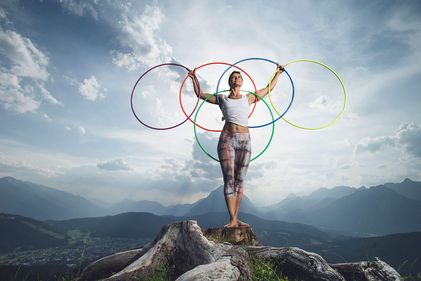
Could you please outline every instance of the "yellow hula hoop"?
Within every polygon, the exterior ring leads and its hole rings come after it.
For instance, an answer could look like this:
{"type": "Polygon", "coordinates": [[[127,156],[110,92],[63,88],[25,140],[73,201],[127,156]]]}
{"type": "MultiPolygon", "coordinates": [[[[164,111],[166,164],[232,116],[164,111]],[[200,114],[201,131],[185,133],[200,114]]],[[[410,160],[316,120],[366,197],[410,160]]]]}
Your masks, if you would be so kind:
{"type": "MultiPolygon", "coordinates": [[[[347,98],[346,89],[342,79],[340,77],[334,70],[325,64],[322,63],[314,60],[306,59],[295,59],[297,60],[292,60],[286,63],[285,66],[286,67],[291,64],[299,62],[307,62],[314,63],[320,65],[324,67],[334,74],[339,81],[343,90],[344,97],[344,101],[342,109],[331,122],[325,125],[318,127],[306,127],[295,124],[283,117],[282,118],[284,121],[293,126],[301,129],[310,130],[317,130],[325,128],[330,126],[337,122],[343,115],[343,114],[345,110],[347,98]]],[[[268,85],[268,94],[270,103],[275,112],[280,116],[281,115],[277,110],[271,98],[271,92],[270,85],[273,78],[276,74],[276,71],[275,73],[270,80],[268,85]]]]}

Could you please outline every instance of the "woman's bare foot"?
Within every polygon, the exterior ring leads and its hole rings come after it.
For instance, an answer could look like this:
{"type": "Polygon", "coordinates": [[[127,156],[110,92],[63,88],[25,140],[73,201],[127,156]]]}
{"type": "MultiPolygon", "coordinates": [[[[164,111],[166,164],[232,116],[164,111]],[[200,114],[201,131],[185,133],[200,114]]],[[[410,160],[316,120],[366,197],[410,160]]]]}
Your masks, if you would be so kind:
{"type": "Polygon", "coordinates": [[[250,227],[250,225],[246,223],[239,220],[238,221],[238,226],[241,227],[250,227]]]}
{"type": "Polygon", "coordinates": [[[226,228],[234,228],[239,226],[239,222],[237,221],[229,221],[231,222],[223,226],[226,228]]]}
{"type": "Polygon", "coordinates": [[[238,224],[229,224],[231,223],[224,225],[224,228],[235,228],[239,226],[238,224]]]}

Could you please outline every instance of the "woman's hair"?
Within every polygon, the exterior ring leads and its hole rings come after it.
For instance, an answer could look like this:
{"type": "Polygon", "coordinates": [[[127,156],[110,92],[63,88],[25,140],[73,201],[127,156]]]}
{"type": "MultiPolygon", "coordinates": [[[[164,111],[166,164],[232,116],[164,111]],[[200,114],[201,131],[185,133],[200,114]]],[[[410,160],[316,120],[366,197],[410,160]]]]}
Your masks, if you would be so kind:
{"type": "Polygon", "coordinates": [[[236,70],[234,70],[230,75],[228,79],[228,83],[231,88],[231,84],[230,81],[233,75],[237,73],[238,75],[239,73],[241,77],[242,76],[240,71],[236,70]]]}

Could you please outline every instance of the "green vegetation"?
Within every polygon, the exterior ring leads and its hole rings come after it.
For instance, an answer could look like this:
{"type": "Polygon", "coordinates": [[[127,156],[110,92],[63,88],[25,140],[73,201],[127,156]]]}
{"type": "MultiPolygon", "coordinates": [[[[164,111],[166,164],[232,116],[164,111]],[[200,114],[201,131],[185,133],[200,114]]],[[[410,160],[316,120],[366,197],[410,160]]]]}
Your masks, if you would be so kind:
{"type": "Polygon", "coordinates": [[[61,239],[62,240],[66,239],[65,235],[58,233],[55,232],[45,228],[44,225],[43,225],[32,223],[29,221],[22,220],[22,223],[40,232],[53,237],[57,239],[61,239]]]}
{"type": "Polygon", "coordinates": [[[219,237],[219,239],[209,239],[217,243],[228,243],[232,244],[232,241],[230,240],[226,237],[219,237]]]}
{"type": "Polygon", "coordinates": [[[252,280],[255,281],[288,281],[288,277],[286,276],[282,276],[282,274],[279,276],[276,272],[272,263],[263,259],[259,258],[254,258],[251,260],[251,264],[252,280]]]}
{"type": "Polygon", "coordinates": [[[73,274],[69,274],[59,277],[57,277],[56,281],[77,281],[78,279],[78,274],[72,273],[73,274]]]}
{"type": "Polygon", "coordinates": [[[153,275],[145,279],[147,281],[168,281],[172,280],[174,269],[173,267],[169,268],[167,265],[161,264],[160,264],[155,270],[153,275]]]}
{"type": "Polygon", "coordinates": [[[404,281],[421,281],[421,273],[416,274],[418,275],[414,275],[410,274],[412,275],[403,276],[402,279],[404,281]]]}
{"type": "Polygon", "coordinates": [[[418,266],[420,262],[418,257],[414,257],[413,261],[407,259],[400,263],[395,269],[401,274],[402,278],[403,281],[421,281],[421,273],[417,267],[418,266]]]}
{"type": "Polygon", "coordinates": [[[70,230],[67,231],[67,235],[70,239],[69,238],[69,243],[70,245],[75,244],[81,242],[84,244],[88,245],[92,245],[94,242],[90,235],[90,232],[84,232],[82,231],[78,228],[70,230]]]}

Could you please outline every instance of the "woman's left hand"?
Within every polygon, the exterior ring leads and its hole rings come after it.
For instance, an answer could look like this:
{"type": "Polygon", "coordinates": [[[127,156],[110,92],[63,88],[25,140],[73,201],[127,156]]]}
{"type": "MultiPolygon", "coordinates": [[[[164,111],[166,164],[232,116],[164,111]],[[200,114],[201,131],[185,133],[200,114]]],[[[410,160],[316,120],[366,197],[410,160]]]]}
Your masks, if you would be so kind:
{"type": "Polygon", "coordinates": [[[277,71],[281,73],[285,71],[285,66],[284,65],[278,64],[277,67],[277,71]]]}

